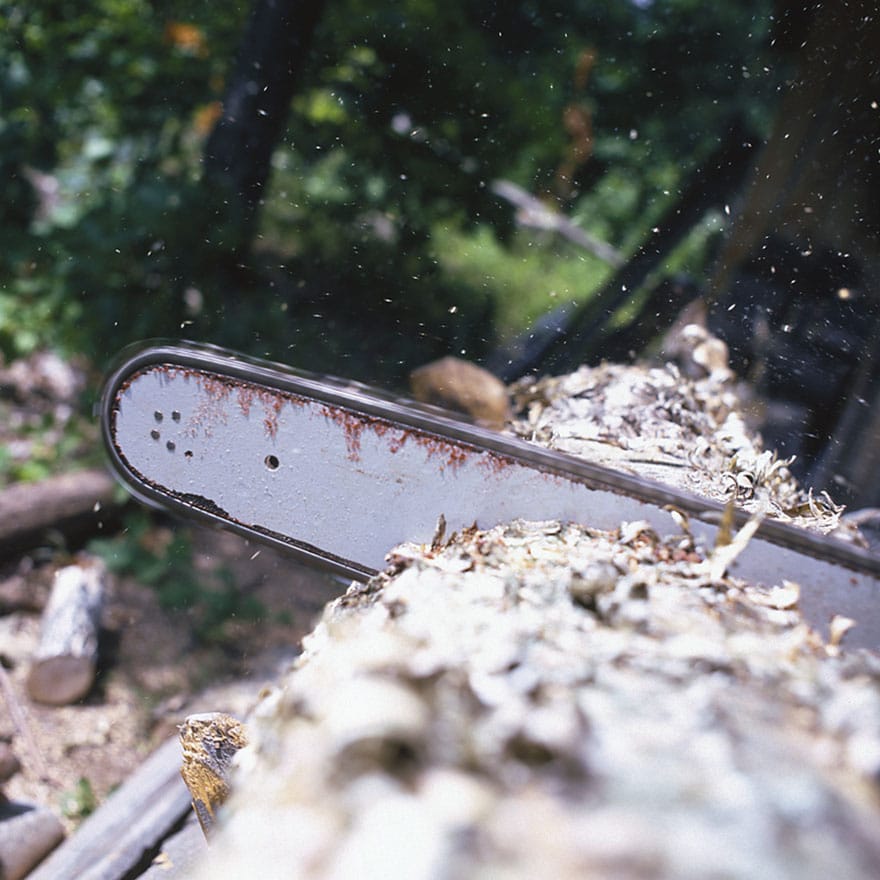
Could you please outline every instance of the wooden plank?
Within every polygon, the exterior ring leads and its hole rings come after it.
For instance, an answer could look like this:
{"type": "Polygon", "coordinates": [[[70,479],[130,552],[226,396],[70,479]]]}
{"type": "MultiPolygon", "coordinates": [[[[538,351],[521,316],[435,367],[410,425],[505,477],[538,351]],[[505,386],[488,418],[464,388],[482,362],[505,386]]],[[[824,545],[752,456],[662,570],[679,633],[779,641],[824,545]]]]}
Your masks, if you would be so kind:
{"type": "Polygon", "coordinates": [[[79,880],[120,880],[148,859],[170,830],[190,809],[190,796],[180,775],[181,751],[179,740],[175,736],[160,746],[98,810],[87,819],[74,835],[63,844],[29,876],[28,880],[56,880],[75,877],[79,880]]]}

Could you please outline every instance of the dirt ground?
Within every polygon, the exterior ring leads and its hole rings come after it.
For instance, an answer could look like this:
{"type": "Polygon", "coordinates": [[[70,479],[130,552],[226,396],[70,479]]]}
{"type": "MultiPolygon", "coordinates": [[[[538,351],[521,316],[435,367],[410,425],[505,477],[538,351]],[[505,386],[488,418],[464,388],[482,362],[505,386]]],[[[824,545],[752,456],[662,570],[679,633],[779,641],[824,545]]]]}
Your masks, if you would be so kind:
{"type": "MultiPolygon", "coordinates": [[[[0,788],[9,799],[45,805],[57,813],[69,831],[133,771],[153,748],[176,732],[176,726],[191,712],[218,710],[242,715],[261,690],[297,653],[300,641],[325,603],[348,585],[300,566],[271,549],[252,544],[235,535],[154,518],[146,536],[159,545],[186,529],[191,549],[187,564],[196,575],[225,568],[240,595],[256,600],[260,619],[228,618],[207,636],[194,613],[167,610],[161,606],[158,593],[172,575],[165,571],[150,587],[130,577],[108,575],[101,625],[98,674],[93,688],[82,702],[56,709],[30,701],[25,688],[29,666],[40,639],[41,610],[48,597],[55,571],[71,561],[66,548],[44,548],[0,563],[0,702],[0,742],[10,745],[22,768],[0,788]]],[[[84,400],[101,379],[85,362],[67,361],[50,352],[40,352],[5,365],[0,357],[0,486],[34,480],[78,466],[100,465],[98,427],[84,400]]]]}
{"type": "Polygon", "coordinates": [[[299,566],[275,551],[216,530],[192,528],[193,560],[195,569],[225,565],[232,571],[238,589],[257,600],[264,609],[259,620],[227,620],[220,638],[200,639],[188,613],[167,611],[160,606],[156,590],[127,577],[110,576],[102,618],[99,673],[94,687],[82,703],[58,708],[38,705],[29,699],[25,687],[29,663],[40,637],[40,606],[48,594],[58,559],[37,564],[28,556],[0,567],[0,603],[9,607],[9,597],[29,596],[31,607],[0,616],[0,658],[12,687],[12,704],[0,697],[0,742],[10,743],[23,768],[2,787],[8,799],[46,805],[57,813],[69,831],[133,771],[153,748],[176,731],[176,726],[191,712],[219,710],[242,715],[260,692],[298,652],[299,644],[327,600],[346,589],[346,583],[299,566]]]}

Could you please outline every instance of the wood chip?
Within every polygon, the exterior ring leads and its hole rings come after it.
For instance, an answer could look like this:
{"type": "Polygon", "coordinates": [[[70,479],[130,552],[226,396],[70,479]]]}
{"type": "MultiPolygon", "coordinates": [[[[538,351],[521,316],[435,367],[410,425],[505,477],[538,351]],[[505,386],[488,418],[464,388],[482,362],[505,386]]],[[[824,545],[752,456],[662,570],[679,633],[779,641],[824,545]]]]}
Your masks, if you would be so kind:
{"type": "Polygon", "coordinates": [[[212,833],[216,824],[216,812],[228,796],[232,761],[236,753],[247,744],[247,736],[245,728],[241,722],[228,714],[218,712],[189,715],[180,727],[179,733],[183,754],[181,774],[192,797],[193,807],[206,837],[212,833]]]}

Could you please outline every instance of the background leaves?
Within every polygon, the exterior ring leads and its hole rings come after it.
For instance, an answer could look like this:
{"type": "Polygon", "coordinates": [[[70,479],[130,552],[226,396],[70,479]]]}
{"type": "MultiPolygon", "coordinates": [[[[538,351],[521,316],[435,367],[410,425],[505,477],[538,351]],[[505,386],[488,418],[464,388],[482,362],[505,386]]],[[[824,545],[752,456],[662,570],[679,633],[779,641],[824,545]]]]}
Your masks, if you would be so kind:
{"type": "MultiPolygon", "coordinates": [[[[233,249],[205,190],[200,155],[216,118],[249,11],[243,4],[101,0],[87,6],[55,0],[37,5],[0,0],[0,180],[0,347],[7,358],[44,346],[87,352],[99,366],[127,341],[160,334],[224,343],[305,366],[394,384],[415,364],[452,351],[477,359],[547,309],[588,296],[607,275],[608,267],[550,236],[515,228],[512,209],[491,195],[488,183],[502,176],[561,207],[584,228],[628,253],[637,247],[698,161],[713,149],[733,118],[744,118],[754,132],[765,130],[783,71],[766,57],[769,0],[710,6],[692,0],[474,3],[413,0],[392,4],[346,0],[327,4],[280,144],[255,239],[245,256],[233,249]],[[572,104],[588,115],[594,129],[590,155],[561,195],[554,184],[571,140],[562,118],[572,104]],[[577,83],[577,66],[586,51],[596,58],[586,85],[577,83]]],[[[701,243],[687,268],[699,268],[708,251],[701,243]]]]}

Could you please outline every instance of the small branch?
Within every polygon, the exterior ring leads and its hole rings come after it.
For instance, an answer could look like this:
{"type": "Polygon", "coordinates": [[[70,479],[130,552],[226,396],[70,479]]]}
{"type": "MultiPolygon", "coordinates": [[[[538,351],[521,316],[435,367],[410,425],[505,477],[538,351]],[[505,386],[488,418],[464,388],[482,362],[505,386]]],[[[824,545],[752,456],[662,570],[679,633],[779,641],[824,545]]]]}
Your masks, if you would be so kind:
{"type": "Polygon", "coordinates": [[[540,229],[552,230],[615,268],[622,266],[624,261],[620,253],[610,245],[592,236],[559,212],[555,211],[520,187],[510,181],[498,179],[492,182],[491,191],[518,208],[517,219],[521,225],[540,229]]]}
{"type": "Polygon", "coordinates": [[[21,738],[29,755],[30,759],[42,782],[56,783],[51,776],[39,746],[33,734],[31,723],[26,711],[16,696],[12,683],[4,666],[0,662],[0,690],[3,694],[9,714],[17,733],[21,738]]]}

